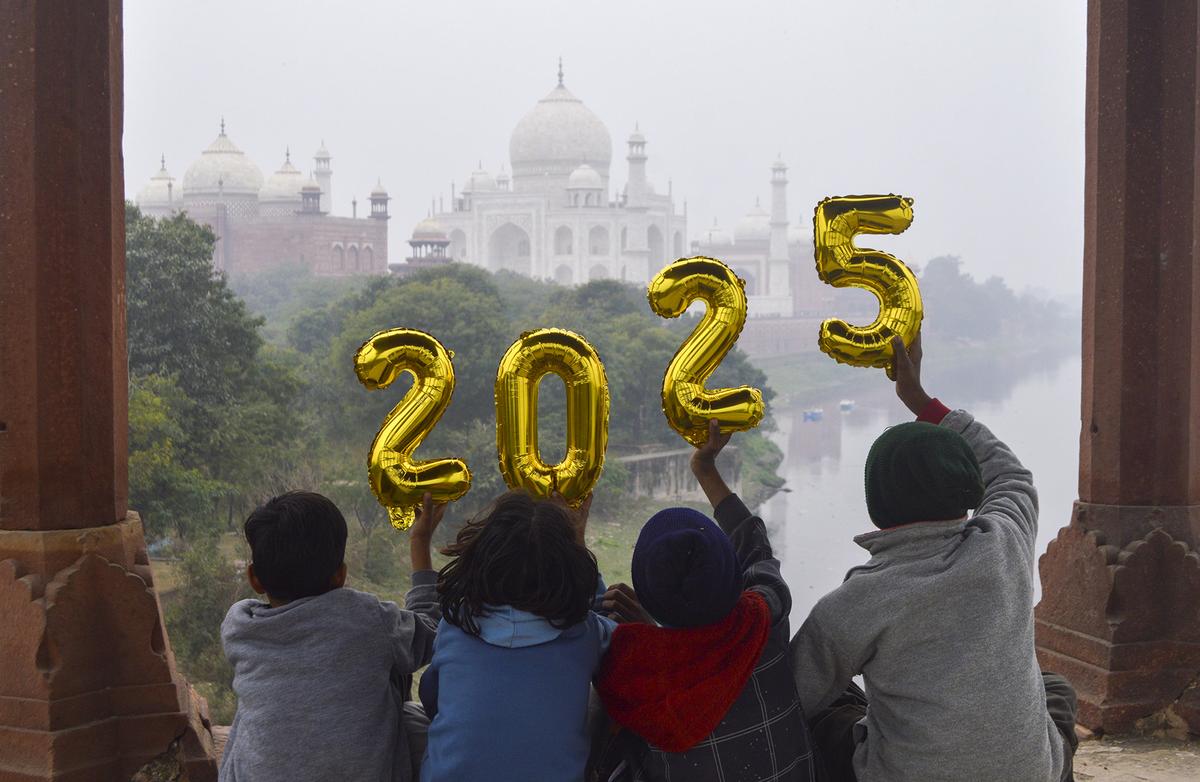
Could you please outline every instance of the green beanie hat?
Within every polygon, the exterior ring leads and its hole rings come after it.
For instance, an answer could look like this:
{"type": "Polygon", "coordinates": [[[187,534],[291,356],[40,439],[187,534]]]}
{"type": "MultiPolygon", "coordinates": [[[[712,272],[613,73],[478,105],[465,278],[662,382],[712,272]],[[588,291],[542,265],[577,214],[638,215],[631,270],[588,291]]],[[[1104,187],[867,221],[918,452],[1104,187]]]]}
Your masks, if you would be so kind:
{"type": "Polygon", "coordinates": [[[866,460],[865,485],[868,514],[877,527],[884,529],[913,522],[956,519],[964,516],[969,509],[977,508],[984,494],[980,464],[962,435],[948,428],[924,422],[909,422],[885,430],[872,445],[866,460]]]}

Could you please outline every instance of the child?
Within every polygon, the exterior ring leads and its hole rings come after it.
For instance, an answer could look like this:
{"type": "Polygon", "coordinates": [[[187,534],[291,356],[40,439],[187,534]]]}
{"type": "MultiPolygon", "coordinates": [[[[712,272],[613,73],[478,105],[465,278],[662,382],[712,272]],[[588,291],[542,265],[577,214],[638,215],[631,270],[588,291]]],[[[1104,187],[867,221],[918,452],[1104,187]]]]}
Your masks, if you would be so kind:
{"type": "MultiPolygon", "coordinates": [[[[692,455],[692,470],[712,505],[719,527],[698,511],[675,507],[657,513],[642,529],[633,554],[632,571],[636,599],[662,627],[641,623],[619,625],[596,685],[610,719],[623,728],[598,749],[596,776],[602,780],[775,780],[781,782],[808,782],[814,778],[814,762],[788,659],[790,593],[782,578],[763,524],[726,485],[714,461],[729,438],[711,420],[708,441],[692,455]]],[[[626,619],[636,617],[636,605],[626,586],[618,585],[606,594],[604,606],[626,619]]]]}
{"type": "Polygon", "coordinates": [[[920,419],[886,430],[867,456],[865,488],[869,515],[879,530],[856,537],[856,542],[872,554],[869,562],[850,571],[843,584],[819,602],[792,642],[793,664],[801,700],[812,719],[814,740],[832,781],[1056,782],[1073,778],[1075,695],[1063,678],[1040,673],[1034,649],[1033,608],[1037,500],[1030,473],[991,432],[963,411],[950,412],[921,389],[920,338],[909,352],[896,340],[896,394],[920,419]],[[857,674],[863,674],[868,696],[850,683],[857,674]]]}
{"type": "Polygon", "coordinates": [[[222,625],[222,644],[234,671],[233,687],[239,702],[220,768],[220,782],[369,780],[412,781],[419,757],[412,759],[401,716],[414,713],[407,699],[407,677],[430,660],[440,611],[435,599],[429,542],[446,506],[433,506],[428,495],[409,534],[414,586],[406,596],[407,611],[368,594],[345,588],[346,566],[343,560],[348,529],[342,515],[332,501],[316,493],[290,492],[269,501],[250,515],[243,528],[253,556],[246,572],[251,586],[268,600],[244,600],[233,605],[222,625]]]}
{"type": "Polygon", "coordinates": [[[590,684],[608,643],[614,622],[590,611],[602,588],[596,560],[583,542],[590,497],[577,515],[560,502],[539,501],[520,491],[502,495],[486,514],[464,527],[446,553],[454,557],[439,573],[438,586],[443,616],[429,669],[422,676],[419,693],[431,720],[421,778],[427,782],[503,782],[578,782],[583,779],[589,744],[586,724],[590,684]]]}

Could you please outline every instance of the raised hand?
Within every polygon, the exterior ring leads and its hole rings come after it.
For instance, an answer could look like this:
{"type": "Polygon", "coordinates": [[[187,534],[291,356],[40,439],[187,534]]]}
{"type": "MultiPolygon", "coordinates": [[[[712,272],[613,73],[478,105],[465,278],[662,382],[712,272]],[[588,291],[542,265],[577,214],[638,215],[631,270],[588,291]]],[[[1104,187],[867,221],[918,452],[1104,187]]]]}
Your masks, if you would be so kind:
{"type": "Polygon", "coordinates": [[[919,332],[907,350],[899,336],[893,338],[895,385],[896,394],[903,404],[915,415],[920,415],[931,400],[921,384],[920,371],[922,357],[921,336],[919,332]]]}

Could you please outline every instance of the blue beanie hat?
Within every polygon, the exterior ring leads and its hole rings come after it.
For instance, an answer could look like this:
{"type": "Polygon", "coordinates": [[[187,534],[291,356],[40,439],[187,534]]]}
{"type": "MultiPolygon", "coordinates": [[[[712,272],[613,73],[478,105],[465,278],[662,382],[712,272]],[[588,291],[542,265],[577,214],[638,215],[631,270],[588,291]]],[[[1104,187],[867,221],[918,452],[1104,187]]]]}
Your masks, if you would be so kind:
{"type": "Polygon", "coordinates": [[[732,543],[726,534],[704,514],[690,508],[676,507],[659,511],[643,526],[634,550],[631,569],[634,588],[643,607],[662,624],[675,627],[703,626],[721,621],[734,609],[742,590],[742,577],[732,543]]]}

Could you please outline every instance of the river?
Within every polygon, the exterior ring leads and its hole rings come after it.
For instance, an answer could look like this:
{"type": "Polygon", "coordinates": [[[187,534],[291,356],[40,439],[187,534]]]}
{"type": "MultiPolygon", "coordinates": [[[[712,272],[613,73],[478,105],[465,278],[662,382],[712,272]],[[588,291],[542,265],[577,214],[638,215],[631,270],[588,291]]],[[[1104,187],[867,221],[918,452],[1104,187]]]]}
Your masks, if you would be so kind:
{"type": "MultiPolygon", "coordinates": [[[[771,434],[786,456],[778,472],[787,480],[786,487],[761,507],[793,595],[792,626],[797,629],[817,600],[840,583],[848,569],[867,560],[867,553],[852,541],[854,535],[874,529],[866,513],[862,468],[871,443],[885,427],[911,419],[881,371],[848,370],[862,373],[861,384],[848,391],[795,401],[772,412],[778,430],[771,434]],[[843,412],[838,405],[845,397],[854,400],[853,408],[843,412]],[[819,419],[812,411],[822,409],[819,419]]],[[[1078,355],[1051,354],[1014,360],[984,360],[968,368],[927,368],[923,384],[950,407],[967,409],[1009,445],[1033,473],[1040,500],[1039,553],[1069,520],[1077,485],[1081,366],[1078,355]]]]}

